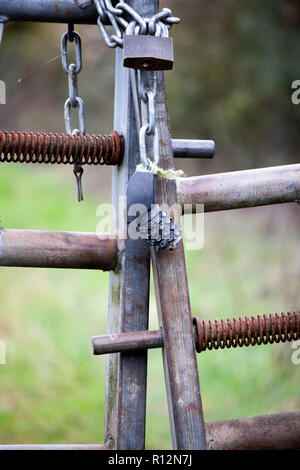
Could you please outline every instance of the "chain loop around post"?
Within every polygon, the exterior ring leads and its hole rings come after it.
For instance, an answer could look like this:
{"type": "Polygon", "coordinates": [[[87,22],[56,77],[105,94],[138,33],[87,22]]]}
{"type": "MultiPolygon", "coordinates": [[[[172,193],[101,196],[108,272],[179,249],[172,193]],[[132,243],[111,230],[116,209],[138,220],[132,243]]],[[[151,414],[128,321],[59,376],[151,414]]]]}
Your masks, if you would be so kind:
{"type": "Polygon", "coordinates": [[[160,12],[150,18],[144,18],[133,8],[123,0],[119,1],[115,7],[112,4],[111,0],[93,0],[98,13],[97,25],[107,46],[111,48],[123,47],[123,36],[130,23],[134,22],[137,27],[132,34],[151,35],[162,35],[167,36],[165,29],[168,31],[172,25],[180,22],[179,18],[173,16],[171,10],[167,8],[165,8],[160,12]],[[114,30],[113,34],[109,34],[105,25],[105,22],[110,24],[114,30]]]}
{"type": "Polygon", "coordinates": [[[148,27],[148,32],[150,35],[154,35],[156,31],[156,25],[158,22],[162,22],[168,18],[172,13],[170,9],[164,8],[163,10],[155,15],[149,20],[148,27]]]}
{"type": "MultiPolygon", "coordinates": [[[[121,0],[113,7],[111,0],[93,0],[99,16],[98,17],[97,24],[105,42],[109,48],[123,47],[124,40],[123,35],[151,35],[168,37],[168,32],[172,25],[180,22],[179,18],[173,16],[171,10],[166,8],[149,18],[144,18],[124,0],[121,0]],[[109,34],[104,23],[108,23],[112,26],[114,30],[113,34],[109,34]]],[[[142,72],[131,70],[130,75],[137,128],[137,132],[139,136],[140,154],[141,161],[145,167],[149,168],[159,163],[159,133],[156,125],[155,106],[156,85],[155,76],[153,85],[146,87],[145,89],[142,72]],[[152,162],[147,156],[147,143],[152,145],[152,162]]]]}

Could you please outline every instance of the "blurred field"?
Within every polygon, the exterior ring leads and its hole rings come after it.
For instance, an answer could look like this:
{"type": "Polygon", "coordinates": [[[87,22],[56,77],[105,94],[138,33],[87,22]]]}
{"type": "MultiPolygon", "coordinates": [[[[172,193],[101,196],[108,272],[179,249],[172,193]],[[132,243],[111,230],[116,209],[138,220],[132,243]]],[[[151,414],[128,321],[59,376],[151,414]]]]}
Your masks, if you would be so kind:
{"type": "MultiPolygon", "coordinates": [[[[267,8],[258,2],[230,0],[226,8],[217,2],[191,0],[192,8],[185,9],[182,1],[163,2],[183,17],[182,27],[174,28],[178,58],[173,74],[167,74],[174,137],[216,138],[217,154],[214,161],[176,162],[188,175],[298,162],[300,110],[290,104],[290,80],[299,78],[300,72],[296,50],[286,52],[287,38],[298,38],[300,20],[289,27],[282,12],[287,1],[266,2],[267,8]],[[199,30],[199,17],[205,22],[199,30]]],[[[95,443],[103,441],[105,359],[91,355],[90,337],[106,331],[108,274],[97,272],[0,268],[0,339],[7,344],[7,366],[0,366],[0,443],[95,443]]],[[[205,244],[202,251],[186,253],[193,315],[208,319],[239,315],[286,311],[299,309],[300,248],[299,244],[300,208],[297,204],[210,214],[205,216],[205,244]]],[[[291,363],[292,348],[289,344],[207,352],[198,356],[205,419],[209,421],[300,409],[299,381],[300,367],[291,363]]],[[[63,104],[67,91],[66,75],[61,71],[59,59],[59,37],[65,26],[10,25],[7,30],[0,56],[1,78],[8,83],[8,106],[0,108],[0,129],[63,131],[63,104]]],[[[96,209],[99,203],[109,201],[111,171],[106,168],[87,169],[83,181],[85,202],[77,204],[74,178],[70,168],[2,164],[0,170],[0,221],[5,228],[94,231],[97,224],[96,209]]],[[[84,48],[84,68],[80,77],[79,92],[86,102],[89,133],[111,131],[113,106],[113,54],[104,47],[96,28],[80,27],[84,48]]],[[[147,424],[147,447],[156,449],[171,447],[161,354],[158,350],[149,351],[149,380],[147,424]]],[[[155,301],[151,294],[151,329],[157,326],[155,301]]]]}

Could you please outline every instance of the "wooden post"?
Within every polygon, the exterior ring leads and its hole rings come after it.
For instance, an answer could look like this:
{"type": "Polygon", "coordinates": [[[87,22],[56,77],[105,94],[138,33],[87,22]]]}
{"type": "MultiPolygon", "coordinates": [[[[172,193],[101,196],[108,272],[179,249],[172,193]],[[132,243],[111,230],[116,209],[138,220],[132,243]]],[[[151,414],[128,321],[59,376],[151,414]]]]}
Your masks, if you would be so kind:
{"type": "MultiPolygon", "coordinates": [[[[108,356],[107,363],[105,424],[105,446],[110,449],[137,450],[144,449],[145,443],[146,380],[147,368],[147,351],[142,351],[138,354],[132,354],[124,353],[108,356]]],[[[120,257],[119,261],[120,269],[116,272],[112,272],[110,277],[109,298],[108,334],[144,330],[148,330],[149,290],[150,256],[148,244],[145,240],[132,240],[128,238],[126,241],[119,240],[119,247],[120,257]]],[[[128,179],[134,171],[139,158],[139,149],[131,90],[129,69],[123,67],[123,50],[117,48],[116,53],[115,112],[114,128],[123,136],[125,145],[122,166],[113,169],[113,177],[112,200],[115,207],[119,207],[119,197],[125,195],[128,179]]],[[[158,8],[158,0],[129,0],[128,4],[143,16],[148,17],[156,13],[158,8]]]]}
{"type": "MultiPolygon", "coordinates": [[[[205,449],[206,445],[200,389],[194,341],[192,320],[186,271],[183,242],[181,241],[175,251],[151,251],[153,266],[158,313],[164,336],[164,342],[163,357],[169,410],[172,438],[174,449],[205,449]]],[[[167,103],[163,72],[157,72],[157,89],[156,116],[160,139],[160,166],[167,168],[174,167],[167,103]]],[[[177,202],[177,193],[175,181],[160,178],[157,185],[156,198],[156,203],[167,203],[170,207],[177,202]]]]}

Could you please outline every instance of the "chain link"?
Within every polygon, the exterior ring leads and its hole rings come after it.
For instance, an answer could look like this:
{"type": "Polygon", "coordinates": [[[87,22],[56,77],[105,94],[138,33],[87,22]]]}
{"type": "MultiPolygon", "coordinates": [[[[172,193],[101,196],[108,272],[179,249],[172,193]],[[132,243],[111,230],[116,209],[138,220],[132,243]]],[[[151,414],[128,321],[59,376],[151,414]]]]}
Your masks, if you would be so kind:
{"type": "MultiPolygon", "coordinates": [[[[82,99],[78,95],[78,75],[82,68],[82,52],[80,35],[74,31],[74,24],[68,24],[68,31],[63,34],[61,41],[62,68],[68,74],[68,80],[69,96],[65,102],[64,107],[64,114],[66,133],[74,135],[85,134],[86,130],[85,120],[84,103],[82,99]],[[72,109],[78,108],[79,129],[73,129],[72,123],[71,112],[72,109]],[[68,43],[75,43],[75,64],[68,61],[68,43]]],[[[73,169],[77,184],[78,201],[82,201],[83,199],[81,179],[84,170],[80,164],[74,164],[73,169]]]]}
{"type": "Polygon", "coordinates": [[[142,71],[138,70],[135,80],[133,78],[134,70],[131,76],[133,94],[137,94],[137,100],[134,99],[134,103],[138,103],[138,109],[135,110],[137,125],[141,127],[138,128],[140,155],[141,162],[146,168],[150,169],[151,165],[157,165],[159,162],[159,133],[156,124],[155,104],[156,92],[156,74],[153,75],[152,80],[148,80],[145,86],[146,78],[150,78],[149,72],[142,71]],[[147,156],[148,154],[152,154],[153,160],[151,161],[147,156]],[[150,144],[152,147],[152,153],[150,150],[150,144]],[[149,148],[147,153],[147,142],[149,148]]]}
{"type": "MultiPolygon", "coordinates": [[[[179,18],[173,17],[170,9],[165,8],[160,12],[150,18],[143,18],[129,5],[123,0],[113,7],[110,0],[94,0],[99,15],[97,24],[105,42],[110,48],[123,47],[123,35],[148,35],[168,37],[171,25],[180,22],[179,18]],[[105,26],[108,22],[113,28],[114,32],[110,36],[105,26]]],[[[158,167],[160,156],[159,132],[156,123],[156,110],[155,106],[156,92],[156,73],[148,71],[130,68],[129,72],[137,131],[139,141],[140,159],[143,166],[148,170],[155,172],[162,171],[158,167]]],[[[157,205],[155,214],[145,214],[146,220],[141,223],[141,229],[147,230],[150,243],[157,250],[166,248],[175,249],[181,237],[181,230],[175,226],[173,219],[157,205]]]]}
{"type": "MultiPolygon", "coordinates": [[[[99,16],[98,17],[97,24],[105,42],[109,48],[123,47],[123,39],[124,33],[128,35],[152,35],[168,37],[169,30],[173,24],[179,23],[180,19],[172,15],[172,11],[166,8],[149,18],[144,18],[135,10],[123,0],[119,1],[116,6],[113,6],[111,0],[93,0],[99,16]],[[113,27],[114,32],[110,35],[105,25],[108,24],[113,27]]],[[[156,123],[155,108],[156,86],[156,77],[152,80],[153,84],[145,86],[145,76],[141,70],[135,71],[131,69],[130,74],[137,130],[139,136],[140,158],[143,165],[149,169],[153,164],[157,165],[159,161],[159,135],[156,123]],[[152,146],[152,150],[153,162],[147,156],[147,142],[150,148],[150,141],[152,146]]]]}
{"type": "Polygon", "coordinates": [[[148,34],[153,35],[168,35],[168,31],[172,25],[180,22],[180,18],[172,16],[172,11],[166,7],[160,12],[150,18],[144,18],[123,0],[121,0],[114,8],[110,0],[93,0],[99,16],[98,17],[97,24],[100,31],[107,46],[111,48],[123,47],[123,36],[125,31],[128,35],[127,29],[133,21],[137,28],[133,28],[134,34],[139,34],[144,35],[148,34]],[[107,23],[113,27],[114,33],[110,35],[109,34],[104,23],[107,23]]]}
{"type": "MultiPolygon", "coordinates": [[[[171,10],[166,8],[149,18],[144,18],[123,0],[119,1],[116,6],[113,6],[111,0],[93,0],[99,16],[98,17],[97,24],[105,42],[109,48],[123,47],[123,39],[124,33],[128,35],[154,35],[167,37],[171,26],[180,22],[179,18],[173,16],[171,10]],[[114,31],[110,36],[106,28],[105,23],[113,27],[114,31]]],[[[153,84],[145,86],[145,77],[139,69],[137,72],[131,69],[130,74],[137,130],[139,136],[140,158],[143,165],[149,169],[151,165],[159,163],[159,135],[156,123],[155,108],[156,86],[156,77],[152,80],[153,84]],[[151,140],[153,160],[152,162],[147,156],[147,140],[149,148],[151,140]]]]}

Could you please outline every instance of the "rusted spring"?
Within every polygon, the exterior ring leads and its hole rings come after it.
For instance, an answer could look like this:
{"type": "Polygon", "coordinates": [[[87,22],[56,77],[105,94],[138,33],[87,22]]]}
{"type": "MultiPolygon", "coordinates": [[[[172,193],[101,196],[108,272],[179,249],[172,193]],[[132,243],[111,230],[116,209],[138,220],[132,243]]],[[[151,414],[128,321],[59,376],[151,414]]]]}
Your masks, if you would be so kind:
{"type": "Polygon", "coordinates": [[[102,135],[87,134],[71,135],[63,133],[4,132],[0,131],[0,162],[27,163],[66,164],[89,165],[117,165],[121,161],[123,150],[123,139],[116,131],[112,131],[109,135],[102,135]]]}
{"type": "MultiPolygon", "coordinates": [[[[221,348],[243,346],[256,345],[289,341],[300,339],[299,331],[300,317],[299,312],[259,316],[249,318],[231,319],[212,322],[202,321],[197,318],[193,318],[194,326],[194,338],[197,352],[221,348]]],[[[163,329],[120,333],[112,335],[98,336],[93,337],[92,341],[94,354],[98,355],[105,354],[123,352],[131,352],[142,350],[164,347],[164,342],[163,329]]]]}
{"type": "Polygon", "coordinates": [[[300,315],[298,311],[278,314],[262,315],[248,317],[248,316],[224,320],[207,321],[205,320],[201,321],[198,317],[193,319],[196,330],[196,348],[198,352],[215,349],[247,346],[252,345],[270,344],[296,340],[300,339],[300,315]]]}

